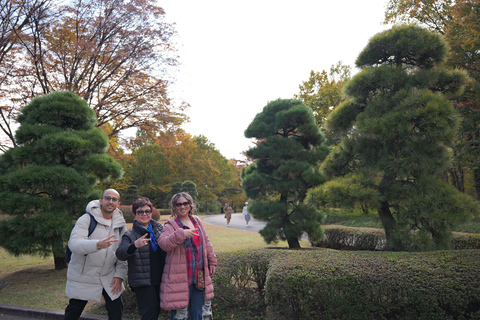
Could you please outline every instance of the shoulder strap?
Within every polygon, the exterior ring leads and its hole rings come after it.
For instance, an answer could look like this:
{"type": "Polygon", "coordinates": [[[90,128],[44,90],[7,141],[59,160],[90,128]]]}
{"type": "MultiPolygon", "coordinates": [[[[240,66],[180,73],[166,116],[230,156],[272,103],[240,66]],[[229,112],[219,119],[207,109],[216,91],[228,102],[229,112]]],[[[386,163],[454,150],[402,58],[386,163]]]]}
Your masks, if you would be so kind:
{"type": "Polygon", "coordinates": [[[90,217],[90,222],[88,230],[88,236],[89,238],[91,234],[92,234],[96,227],[97,223],[97,222],[93,216],[91,215],[93,214],[88,213],[90,217]]]}

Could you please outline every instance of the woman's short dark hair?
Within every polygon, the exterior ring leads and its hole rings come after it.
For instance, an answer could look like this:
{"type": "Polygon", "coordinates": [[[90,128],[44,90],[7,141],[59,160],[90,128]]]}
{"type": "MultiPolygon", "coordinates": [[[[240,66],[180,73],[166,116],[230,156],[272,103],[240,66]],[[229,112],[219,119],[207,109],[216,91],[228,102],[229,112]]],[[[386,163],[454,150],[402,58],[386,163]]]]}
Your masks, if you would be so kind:
{"type": "Polygon", "coordinates": [[[182,192],[175,194],[172,198],[170,202],[171,211],[171,215],[172,217],[176,216],[176,204],[178,200],[180,197],[184,197],[189,203],[191,208],[188,214],[191,215],[195,214],[196,210],[196,207],[192,197],[187,193],[185,192],[182,192]]]}
{"type": "Polygon", "coordinates": [[[132,207],[132,211],[135,216],[136,214],[137,209],[146,205],[148,205],[153,212],[153,207],[149,199],[147,198],[139,198],[133,203],[132,207]]]}

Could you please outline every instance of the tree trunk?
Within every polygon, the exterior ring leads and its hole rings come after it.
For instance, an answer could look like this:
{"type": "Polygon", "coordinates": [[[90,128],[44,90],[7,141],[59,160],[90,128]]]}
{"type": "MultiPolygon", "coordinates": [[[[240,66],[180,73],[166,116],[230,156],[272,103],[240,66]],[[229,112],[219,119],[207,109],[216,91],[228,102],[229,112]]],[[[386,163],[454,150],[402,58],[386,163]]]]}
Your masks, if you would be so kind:
{"type": "MultiPolygon", "coordinates": [[[[389,204],[387,200],[381,202],[378,212],[380,219],[384,228],[386,239],[387,245],[387,249],[393,251],[398,250],[394,236],[394,231],[396,226],[396,222],[390,210],[389,204]]],[[[388,188],[388,185],[392,182],[392,178],[388,176],[383,176],[379,186],[388,188]]]]}
{"type": "Polygon", "coordinates": [[[287,239],[288,244],[290,249],[297,249],[301,248],[298,238],[295,237],[291,237],[287,239]]]}
{"type": "Polygon", "coordinates": [[[396,221],[391,213],[388,202],[386,201],[382,201],[380,208],[378,211],[380,219],[384,228],[386,239],[387,245],[387,249],[393,251],[398,250],[395,239],[394,240],[393,233],[396,225],[396,221]]]}
{"type": "Polygon", "coordinates": [[[457,170],[457,168],[451,167],[449,171],[451,177],[452,183],[453,186],[463,193],[465,192],[464,181],[464,175],[463,170],[457,170]]]}
{"type": "Polygon", "coordinates": [[[67,267],[67,263],[65,261],[65,256],[57,257],[54,256],[54,260],[55,270],[62,270],[66,268],[67,267]]]}
{"type": "Polygon", "coordinates": [[[475,169],[474,172],[474,177],[476,189],[477,199],[477,201],[480,201],[480,169],[475,169]]]}
{"type": "Polygon", "coordinates": [[[448,173],[449,172],[444,171],[446,172],[444,172],[440,174],[440,178],[447,183],[451,183],[449,182],[448,173]]]}

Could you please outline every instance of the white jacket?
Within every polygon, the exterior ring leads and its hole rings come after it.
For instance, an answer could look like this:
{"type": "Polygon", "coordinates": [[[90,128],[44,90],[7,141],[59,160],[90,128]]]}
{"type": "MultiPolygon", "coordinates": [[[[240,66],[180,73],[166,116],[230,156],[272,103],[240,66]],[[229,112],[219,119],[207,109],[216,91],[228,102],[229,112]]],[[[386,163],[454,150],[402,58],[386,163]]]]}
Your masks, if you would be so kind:
{"type": "Polygon", "coordinates": [[[117,248],[121,242],[116,242],[106,249],[97,249],[97,243],[101,240],[115,234],[115,239],[121,239],[126,230],[126,223],[122,213],[119,209],[115,210],[111,219],[105,219],[102,214],[99,200],[93,200],[87,206],[86,211],[94,216],[98,224],[89,238],[88,235],[88,229],[90,222],[90,216],[86,213],[78,219],[71,233],[68,245],[72,253],[71,260],[68,266],[66,289],[66,294],[70,299],[91,300],[101,302],[102,288],[106,291],[112,300],[118,298],[124,290],[123,282],[121,292],[115,295],[112,294],[110,285],[114,277],[125,279],[127,271],[127,262],[118,260],[115,254],[117,248]]]}

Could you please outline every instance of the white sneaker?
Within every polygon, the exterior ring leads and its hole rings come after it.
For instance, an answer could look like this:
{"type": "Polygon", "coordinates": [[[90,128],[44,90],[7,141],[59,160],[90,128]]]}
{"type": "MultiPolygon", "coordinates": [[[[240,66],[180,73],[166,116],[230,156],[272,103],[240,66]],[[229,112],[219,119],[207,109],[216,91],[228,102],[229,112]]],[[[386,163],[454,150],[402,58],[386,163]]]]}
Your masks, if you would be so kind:
{"type": "Polygon", "coordinates": [[[230,227],[229,223],[228,225],[227,223],[227,227],[230,227]]]}

